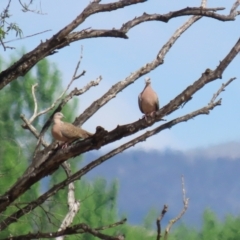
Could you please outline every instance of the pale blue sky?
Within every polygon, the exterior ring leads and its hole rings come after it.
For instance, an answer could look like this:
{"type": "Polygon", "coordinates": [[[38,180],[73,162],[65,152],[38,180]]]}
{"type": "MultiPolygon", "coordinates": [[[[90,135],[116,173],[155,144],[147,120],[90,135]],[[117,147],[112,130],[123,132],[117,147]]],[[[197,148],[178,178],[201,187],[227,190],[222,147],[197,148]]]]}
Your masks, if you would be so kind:
{"type": "MultiPolygon", "coordinates": [[[[79,57],[81,44],[84,50],[81,68],[87,71],[86,75],[73,85],[80,88],[90,81],[101,75],[103,79],[99,86],[92,89],[80,97],[80,104],[75,114],[78,115],[95,100],[103,94],[115,83],[123,79],[143,65],[153,60],[160,49],[171,36],[177,28],[181,26],[189,17],[181,17],[170,20],[168,24],[161,22],[148,22],[131,29],[128,34],[129,39],[104,38],[92,39],[76,42],[61,50],[54,55],[47,58],[58,65],[63,75],[64,85],[68,83],[72,75],[79,57]]],[[[174,97],[200,77],[206,68],[214,69],[240,37],[239,25],[240,21],[240,15],[235,22],[222,22],[208,18],[202,18],[183,34],[166,56],[163,64],[148,75],[152,80],[153,87],[159,96],[161,106],[165,105],[174,97]]],[[[197,117],[189,122],[180,124],[163,132],[141,144],[139,147],[161,149],[168,147],[185,150],[198,147],[202,147],[232,141],[240,141],[239,127],[240,117],[240,56],[238,55],[223,74],[223,79],[215,81],[207,86],[199,93],[183,108],[166,118],[170,120],[206,105],[222,83],[233,77],[238,77],[221,95],[223,99],[221,106],[212,111],[210,115],[197,117]]],[[[37,36],[8,44],[19,49],[23,46],[29,51],[36,47],[41,41],[49,38],[77,16],[90,1],[82,0],[55,1],[41,0],[42,11],[48,15],[39,15],[31,13],[23,13],[17,1],[12,3],[10,11],[14,19],[23,30],[25,36],[49,29],[53,31],[37,36]]],[[[96,125],[100,125],[111,131],[119,124],[124,124],[132,122],[143,116],[138,108],[137,97],[144,87],[144,76],[122,92],[93,116],[83,127],[94,133],[96,125]]],[[[176,0],[168,1],[150,0],[145,3],[136,5],[108,13],[95,14],[85,21],[76,31],[89,27],[98,29],[119,28],[125,22],[145,12],[162,14],[189,6],[199,6],[201,1],[195,0],[182,1],[176,0]]],[[[221,12],[227,14],[234,0],[225,0],[213,1],[209,0],[208,7],[224,7],[228,9],[221,12]]],[[[8,50],[4,53],[2,49],[2,56],[6,58],[15,51],[8,50]]],[[[2,10],[6,5],[8,0],[1,0],[0,6],[2,10]]],[[[15,36],[9,36],[10,40],[15,36]]],[[[106,3],[111,1],[101,1],[106,3]]],[[[36,0],[36,4],[40,2],[36,0]]]]}

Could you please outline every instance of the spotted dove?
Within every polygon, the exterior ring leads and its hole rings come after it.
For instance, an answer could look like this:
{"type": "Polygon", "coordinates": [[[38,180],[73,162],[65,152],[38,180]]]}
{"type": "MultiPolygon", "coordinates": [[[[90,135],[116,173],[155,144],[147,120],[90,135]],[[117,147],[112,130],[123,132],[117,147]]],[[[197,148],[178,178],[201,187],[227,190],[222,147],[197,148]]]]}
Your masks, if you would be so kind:
{"type": "Polygon", "coordinates": [[[64,122],[60,120],[65,116],[60,112],[58,112],[54,114],[53,121],[54,122],[52,128],[52,135],[54,138],[56,140],[64,142],[63,148],[66,148],[68,143],[72,141],[81,138],[79,139],[84,139],[89,137],[93,135],[92,134],[86,131],[81,128],[79,128],[70,123],[64,122]]]}
{"type": "Polygon", "coordinates": [[[152,89],[151,84],[150,78],[146,78],[145,81],[146,85],[142,92],[139,94],[138,99],[139,109],[140,107],[141,112],[145,114],[145,119],[147,120],[146,116],[152,116],[153,113],[155,113],[155,111],[159,110],[159,102],[158,97],[155,91],[152,89]]]}

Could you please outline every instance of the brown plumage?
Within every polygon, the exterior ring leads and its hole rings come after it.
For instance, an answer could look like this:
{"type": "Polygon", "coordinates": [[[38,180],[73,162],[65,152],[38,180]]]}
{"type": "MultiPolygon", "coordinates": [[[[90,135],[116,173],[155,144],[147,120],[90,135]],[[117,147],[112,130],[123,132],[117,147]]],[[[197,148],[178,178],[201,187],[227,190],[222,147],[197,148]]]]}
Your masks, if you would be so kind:
{"type": "Polygon", "coordinates": [[[70,123],[64,122],[60,120],[65,116],[60,112],[58,112],[54,114],[53,121],[54,122],[52,128],[52,135],[54,138],[56,140],[64,142],[63,148],[68,146],[67,145],[67,144],[72,141],[78,139],[84,139],[94,135],[86,131],[81,128],[79,128],[70,123]]]}
{"type": "Polygon", "coordinates": [[[141,112],[145,114],[145,118],[150,115],[151,116],[155,111],[159,110],[159,102],[158,97],[155,91],[152,89],[151,84],[150,78],[149,78],[145,80],[146,85],[142,92],[139,94],[138,99],[139,109],[140,107],[141,112]]]}

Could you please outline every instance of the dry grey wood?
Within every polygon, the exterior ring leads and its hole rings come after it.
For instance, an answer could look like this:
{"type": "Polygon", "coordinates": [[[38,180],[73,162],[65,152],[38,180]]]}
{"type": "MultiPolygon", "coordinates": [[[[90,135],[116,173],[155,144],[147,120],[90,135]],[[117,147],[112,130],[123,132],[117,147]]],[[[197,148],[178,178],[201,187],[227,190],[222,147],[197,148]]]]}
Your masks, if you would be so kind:
{"type": "MultiPolygon", "coordinates": [[[[75,199],[75,195],[74,191],[75,191],[74,183],[72,181],[68,186],[68,204],[69,210],[64,219],[58,231],[59,232],[66,229],[68,227],[69,227],[73,220],[80,208],[80,202],[75,199]]],[[[72,173],[71,172],[70,163],[66,161],[66,162],[63,163],[62,166],[63,167],[67,177],[70,177],[72,173]]],[[[62,240],[66,237],[63,235],[56,237],[57,240],[62,240]]]]}
{"type": "Polygon", "coordinates": [[[167,240],[169,235],[170,230],[173,224],[174,224],[184,215],[187,210],[189,201],[189,198],[186,198],[186,192],[184,183],[184,179],[183,174],[181,178],[182,182],[182,188],[183,204],[183,208],[181,212],[180,212],[178,216],[173,219],[170,220],[168,225],[167,226],[165,230],[164,236],[164,240],[167,240]]]}
{"type": "MultiPolygon", "coordinates": [[[[68,202],[69,210],[64,219],[59,229],[58,228],[58,232],[60,232],[64,230],[70,226],[73,221],[74,218],[78,212],[80,208],[80,202],[76,200],[75,199],[74,192],[75,188],[73,183],[70,183],[68,187],[69,188],[68,195],[68,202]]],[[[61,236],[56,238],[58,240],[63,240],[64,238],[64,236],[61,236]]]]}
{"type": "Polygon", "coordinates": [[[126,221],[126,219],[124,219],[120,221],[109,225],[97,228],[92,228],[86,224],[84,223],[77,224],[66,229],[58,232],[54,232],[40,233],[42,232],[34,233],[30,233],[23,235],[15,236],[11,236],[0,240],[26,240],[37,239],[41,238],[42,239],[46,238],[49,239],[65,235],[79,234],[88,233],[92,235],[101,239],[108,240],[122,240],[121,236],[111,236],[104,234],[100,232],[101,230],[111,228],[120,225],[124,224],[126,221]]]}
{"type": "Polygon", "coordinates": [[[43,141],[43,136],[51,124],[53,116],[55,113],[61,111],[64,106],[75,96],[79,96],[81,95],[90,89],[91,87],[96,86],[99,84],[102,79],[102,77],[100,76],[95,80],[91,81],[85,86],[81,89],[78,89],[76,88],[73,90],[67,95],[63,98],[57,107],[54,112],[46,122],[43,127],[40,133],[37,138],[38,138],[42,139],[40,140],[38,146],[35,151],[37,151],[39,150],[40,144],[41,141],[43,141]]]}
{"type": "MultiPolygon", "coordinates": [[[[19,218],[25,214],[31,211],[39,205],[41,204],[47,199],[53,195],[58,191],[66,186],[70,183],[77,180],[93,169],[107,160],[140,142],[144,141],[148,138],[164,130],[165,129],[170,128],[179,123],[188,121],[188,120],[192,119],[198,115],[207,114],[217,106],[221,105],[221,99],[217,100],[216,102],[212,102],[212,98],[208,105],[193,112],[177,118],[159,126],[152,130],[147,132],[120,146],[101,157],[90,163],[78,171],[67,179],[57,184],[37,199],[33,201],[23,208],[14,213],[0,223],[0,230],[2,230],[15,221],[15,219],[19,218]]],[[[219,89],[216,94],[214,94],[215,99],[220,93],[219,89]]],[[[230,79],[225,85],[225,88],[232,80],[230,79]]],[[[223,89],[221,85],[221,91],[224,91],[224,87],[223,89]]]]}
{"type": "MultiPolygon", "coordinates": [[[[81,125],[99,109],[115,96],[118,93],[128,86],[128,85],[132,83],[142,75],[143,75],[149,72],[154,69],[158,66],[163,63],[163,60],[166,54],[174,43],[186,29],[188,29],[193,23],[197,21],[201,17],[192,17],[179,29],[178,29],[164,46],[160,51],[155,60],[141,68],[124,80],[116,84],[105,94],[99,99],[96,101],[82,113],[80,117],[76,118],[74,125],[81,125]]],[[[47,129],[50,124],[52,116],[51,116],[44,126],[40,134],[40,140],[35,152],[39,149],[40,145],[43,135],[47,129]]],[[[62,107],[66,102],[67,101],[62,101],[61,103],[55,111],[61,111],[62,107]]],[[[75,90],[74,95],[78,95],[79,91],[77,93],[75,90]]],[[[67,96],[71,96],[70,98],[72,97],[72,93],[67,96]]],[[[69,100],[69,97],[64,98],[69,100]]],[[[101,81],[101,77],[100,75],[100,79],[101,81]]]]}
{"type": "Polygon", "coordinates": [[[239,14],[239,10],[237,13],[237,9],[240,4],[240,0],[236,0],[236,1],[233,5],[230,11],[230,14],[229,15],[233,16],[233,17],[239,14]]]}
{"type": "MultiPolygon", "coordinates": [[[[55,54],[57,50],[69,45],[71,42],[92,37],[118,37],[127,38],[126,33],[129,29],[136,25],[146,21],[154,20],[167,21],[172,18],[187,15],[194,15],[210,17],[220,20],[225,21],[231,21],[235,19],[235,16],[239,14],[233,6],[233,12],[229,15],[219,15],[214,13],[214,11],[225,8],[217,8],[208,10],[204,8],[187,8],[177,11],[168,13],[169,16],[160,15],[160,17],[156,15],[155,17],[150,15],[150,17],[146,14],[141,17],[136,21],[133,20],[126,23],[120,31],[114,30],[105,30],[101,33],[98,31],[92,32],[84,36],[77,36],[77,33],[70,34],[76,28],[90,16],[96,13],[116,10],[131,5],[145,2],[146,0],[124,0],[115,2],[106,4],[99,4],[99,2],[92,2],[69,24],[57,33],[53,35],[50,39],[45,41],[38,45],[35,49],[30,52],[26,54],[14,64],[4,71],[0,72],[0,89],[1,89],[14,80],[18,78],[17,77],[25,75],[34,65],[42,59],[49,55],[55,54]]],[[[85,34],[88,32],[83,32],[81,33],[85,34]]]]}
{"type": "MultiPolygon", "coordinates": [[[[82,55],[83,48],[81,48],[81,52],[80,59],[77,64],[73,75],[71,80],[66,88],[59,96],[51,105],[51,106],[39,112],[38,111],[38,104],[35,93],[36,89],[36,88],[38,85],[38,83],[34,84],[32,87],[32,94],[34,102],[34,111],[32,117],[28,120],[28,124],[22,126],[23,128],[27,128],[30,123],[31,125],[33,121],[38,117],[52,110],[56,105],[59,102],[63,99],[66,100],[66,96],[64,99],[63,97],[69,89],[74,81],[78,79],[83,76],[86,72],[84,69],[81,74],[77,75],[77,72],[81,63],[82,55]]],[[[35,136],[37,135],[35,134],[34,134],[35,136]]],[[[76,88],[75,91],[76,93],[76,88]]],[[[23,120],[26,122],[24,119],[23,120]]],[[[29,130],[31,130],[30,128],[29,130]]]]}
{"type": "MultiPolygon", "coordinates": [[[[41,155],[36,156],[39,161],[38,169],[34,169],[34,176],[30,173],[22,177],[9,191],[4,194],[0,200],[2,211],[8,206],[10,201],[13,201],[16,197],[20,195],[29,188],[29,184],[32,184],[42,177],[44,173],[50,172],[53,167],[57,166],[69,158],[94,148],[94,147],[89,140],[86,140],[76,144],[71,148],[71,152],[63,153],[65,152],[54,150],[54,145],[50,146],[41,153],[41,155]],[[10,199],[7,202],[6,199],[10,199]]],[[[119,139],[120,136],[129,135],[130,133],[143,128],[143,126],[147,127],[145,121],[140,120],[135,123],[129,125],[129,129],[127,125],[119,127],[111,132],[103,136],[105,141],[100,144],[106,144],[110,141],[114,141],[115,138],[119,139]]],[[[179,106],[185,101],[184,94],[189,91],[188,87],[180,96],[176,98],[156,113],[160,112],[158,117],[161,117],[161,113],[163,110],[167,112],[172,111],[166,107],[173,104],[175,111],[178,105],[179,106]]],[[[208,73],[207,75],[203,74],[201,79],[195,82],[191,87],[196,88],[202,80],[206,84],[211,80],[212,82],[213,78],[212,75],[208,73]]],[[[208,108],[205,108],[196,114],[208,114],[209,110],[215,106],[209,105],[208,108]]],[[[187,120],[184,118],[174,122],[170,123],[164,127],[170,127],[174,125],[179,122],[187,120]]],[[[161,127],[160,129],[156,130],[156,133],[161,131],[161,127]]],[[[230,56],[232,55],[232,51],[230,51],[230,56]]],[[[238,53],[234,51],[236,55],[238,53]]],[[[219,64],[221,64],[225,61],[223,61],[219,64]]],[[[194,114],[189,116],[195,116],[194,114]]],[[[152,122],[154,122],[158,119],[156,119],[152,122]]],[[[218,66],[216,70],[218,70],[218,66]]],[[[217,103],[220,104],[220,102],[217,103]]]]}
{"type": "Polygon", "coordinates": [[[96,2],[92,2],[69,24],[51,37],[50,39],[40,43],[35,49],[30,52],[26,54],[14,64],[4,71],[0,72],[0,89],[1,89],[18,77],[24,75],[38,62],[42,59],[49,55],[55,54],[57,50],[69,45],[71,43],[67,39],[68,34],[72,32],[76,28],[90,16],[100,12],[111,11],[131,5],[147,1],[145,0],[124,0],[116,2],[105,4],[100,4],[96,2]]]}
{"type": "MultiPolygon", "coordinates": [[[[24,123],[25,124],[21,126],[25,129],[28,129],[38,140],[39,136],[39,133],[35,127],[29,122],[23,114],[21,114],[20,117],[23,121],[24,123]]],[[[48,145],[48,143],[43,140],[41,142],[44,147],[47,147],[48,145]]]]}
{"type": "Polygon", "coordinates": [[[39,149],[41,145],[45,147],[49,145],[43,138],[44,133],[46,132],[52,121],[52,118],[55,113],[62,110],[62,109],[74,96],[78,96],[81,95],[87,91],[92,87],[98,85],[102,79],[100,75],[95,81],[91,81],[85,86],[81,89],[76,88],[69,93],[69,94],[64,97],[63,97],[69,89],[72,83],[76,80],[83,76],[86,72],[84,69],[80,74],[77,75],[78,70],[81,62],[83,48],[81,48],[81,52],[80,59],[77,64],[73,75],[71,80],[66,88],[60,95],[51,105],[51,106],[39,112],[38,111],[38,105],[37,100],[35,94],[35,90],[38,84],[34,84],[32,87],[32,92],[34,103],[34,112],[31,118],[28,120],[23,114],[20,116],[24,123],[22,126],[24,129],[28,129],[37,139],[39,139],[38,145],[39,149]],[[52,115],[43,127],[40,133],[37,130],[32,124],[33,121],[39,116],[48,112],[54,108],[58,102],[60,102],[52,115]]]}
{"type": "MultiPolygon", "coordinates": [[[[77,144],[71,150],[72,152],[68,151],[64,152],[56,150],[54,145],[49,146],[46,150],[40,152],[35,157],[36,160],[40,160],[38,167],[28,175],[24,175],[7,193],[0,198],[0,206],[2,210],[31,186],[32,182],[36,181],[44,176],[50,170],[58,166],[62,162],[69,158],[78,155],[83,152],[93,149],[97,146],[101,146],[145,128],[149,126],[141,121],[137,121],[137,122],[121,126],[110,132],[111,133],[106,132],[97,139],[97,138],[93,141],[87,140],[77,144]],[[49,167],[45,172],[41,168],[49,167]],[[82,149],[80,151],[77,147],[82,149]]],[[[159,110],[155,118],[150,124],[150,125],[157,121],[160,121],[160,115],[169,114],[191,98],[194,93],[200,89],[206,84],[220,77],[227,66],[233,59],[239,50],[238,42],[234,48],[234,50],[229,53],[223,61],[224,63],[219,65],[218,68],[213,71],[208,69],[203,73],[202,77],[191,86],[185,90],[171,102],[165,106],[164,110],[159,110]]],[[[52,195],[61,188],[66,185],[68,181],[62,183],[36,200],[28,205],[25,212],[20,210],[15,217],[11,216],[13,222],[20,215],[32,210],[34,208],[28,208],[31,207],[37,206],[43,202],[52,194],[52,195]]],[[[221,103],[219,99],[217,102],[197,111],[196,116],[200,114],[208,114],[210,110],[221,103]]],[[[80,175],[85,174],[98,164],[100,164],[105,160],[101,157],[98,161],[85,167],[80,175]]],[[[163,125],[160,127],[171,127],[180,122],[185,121],[195,114],[191,114],[182,118],[178,118],[178,121],[172,121],[167,125],[163,125]]],[[[158,128],[151,134],[155,134],[165,128],[158,128]]],[[[142,140],[140,138],[136,140],[135,144],[142,140]]],[[[73,181],[73,178],[68,178],[69,182],[73,181]]],[[[3,226],[8,221],[2,221],[3,226]]],[[[119,147],[117,151],[121,151],[119,147]]]]}
{"type": "MultiPolygon", "coordinates": [[[[71,225],[74,218],[78,212],[80,208],[80,202],[75,199],[75,189],[74,184],[72,181],[68,186],[68,195],[67,200],[68,198],[68,206],[69,210],[61,224],[60,229],[59,227],[58,232],[60,232],[64,230],[71,225]]],[[[68,162],[65,162],[62,164],[66,173],[67,177],[69,177],[71,176],[71,172],[70,165],[68,162]]],[[[64,235],[63,235],[56,237],[56,240],[62,240],[64,239],[64,235]]]]}
{"type": "Polygon", "coordinates": [[[45,176],[67,159],[73,157],[90,150],[95,149],[129,135],[146,128],[156,122],[161,120],[164,116],[168,115],[179,108],[183,104],[191,99],[194,93],[209,83],[216,79],[221,78],[224,71],[230,63],[240,51],[240,38],[237,42],[223,60],[222,60],[214,71],[207,69],[198,80],[188,87],[180,94],[172,100],[166,105],[156,112],[155,116],[150,123],[146,123],[146,121],[139,120],[134,123],[126,124],[128,125],[119,126],[111,132],[107,132],[91,140],[89,139],[77,143],[71,147],[71,151],[66,152],[56,151],[56,146],[53,144],[35,155],[33,159],[34,164],[30,166],[24,175],[4,194],[0,198],[0,212],[4,211],[6,207],[10,205],[16,198],[22,194],[33,184],[44,176],[45,176]]]}
{"type": "Polygon", "coordinates": [[[115,84],[101,97],[95,101],[87,108],[84,111],[74,122],[74,125],[76,125],[80,126],[86,121],[103,106],[109,101],[115,97],[120,92],[131,84],[133,83],[142,76],[157,68],[159,66],[164,63],[164,58],[168,52],[177,40],[190,26],[201,18],[202,17],[196,16],[190,18],[178,29],[177,29],[167,42],[164,45],[160,50],[154,60],[146,64],[140,68],[123,80],[115,84]]]}

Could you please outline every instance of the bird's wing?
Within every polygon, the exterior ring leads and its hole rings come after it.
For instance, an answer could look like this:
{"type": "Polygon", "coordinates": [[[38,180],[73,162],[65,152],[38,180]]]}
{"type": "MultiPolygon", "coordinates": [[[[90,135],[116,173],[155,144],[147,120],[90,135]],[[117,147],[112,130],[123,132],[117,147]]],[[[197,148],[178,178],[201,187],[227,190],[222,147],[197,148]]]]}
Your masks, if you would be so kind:
{"type": "Polygon", "coordinates": [[[159,104],[159,100],[157,96],[155,106],[155,111],[159,110],[160,105],[159,104]]]}
{"type": "Polygon", "coordinates": [[[141,98],[142,93],[140,93],[138,97],[138,102],[139,108],[143,114],[142,103],[142,96],[141,98]]]}
{"type": "Polygon", "coordinates": [[[61,132],[64,137],[70,140],[72,140],[78,138],[79,138],[78,128],[75,126],[69,123],[63,122],[62,126],[61,127],[61,132]]]}
{"type": "Polygon", "coordinates": [[[87,136],[88,137],[92,136],[93,134],[85,130],[82,130],[86,132],[85,133],[87,136]]]}

